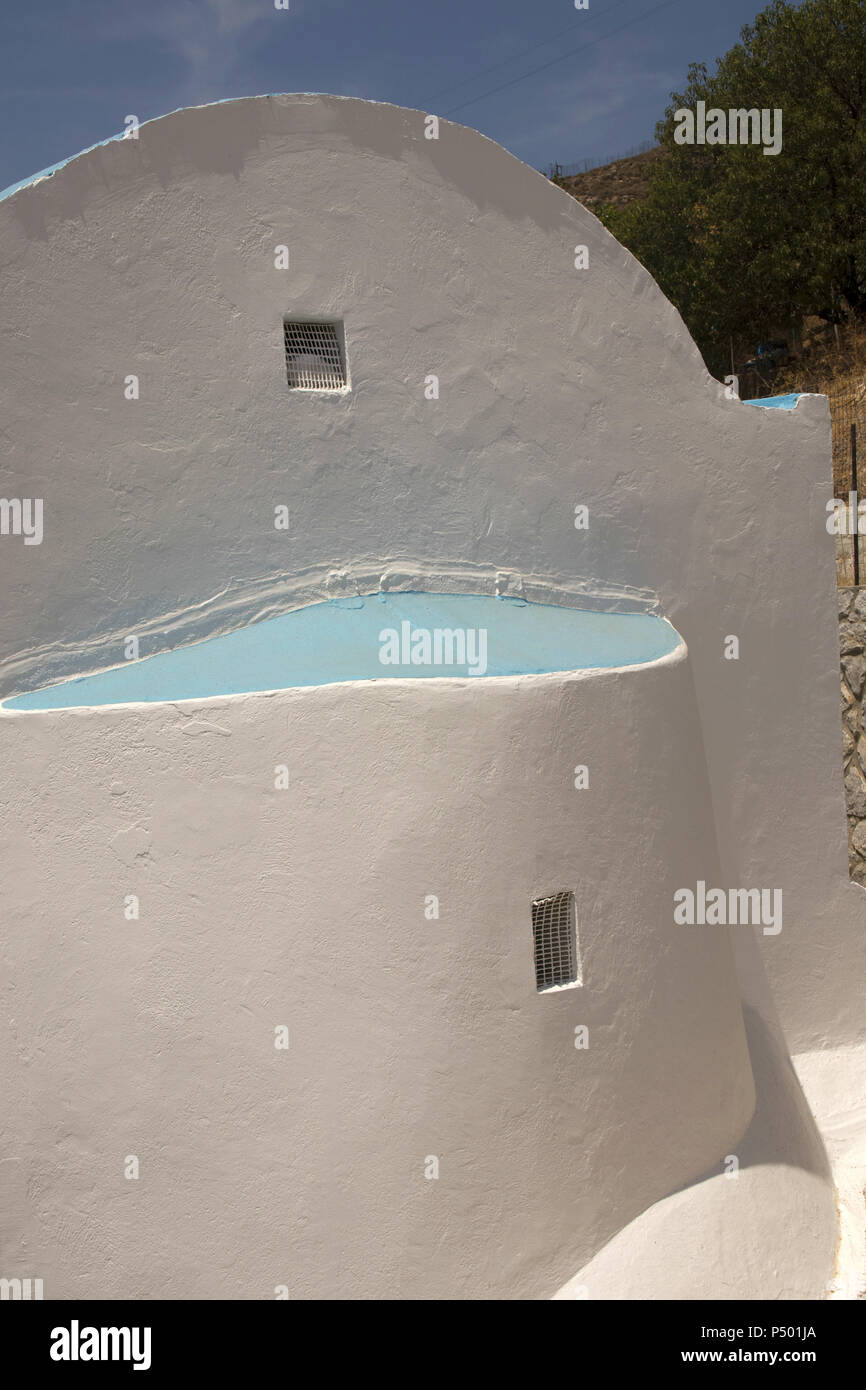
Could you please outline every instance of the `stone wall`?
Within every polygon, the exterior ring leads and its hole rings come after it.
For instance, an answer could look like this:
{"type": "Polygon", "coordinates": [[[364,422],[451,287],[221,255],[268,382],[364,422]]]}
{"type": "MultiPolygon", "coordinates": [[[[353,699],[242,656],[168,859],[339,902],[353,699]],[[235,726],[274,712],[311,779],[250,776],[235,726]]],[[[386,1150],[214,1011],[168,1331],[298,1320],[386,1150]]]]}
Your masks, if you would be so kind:
{"type": "Polygon", "coordinates": [[[838,591],[840,632],[843,758],[849,845],[849,872],[855,881],[866,887],[866,708],[863,703],[866,692],[866,588],[852,588],[838,591]]]}

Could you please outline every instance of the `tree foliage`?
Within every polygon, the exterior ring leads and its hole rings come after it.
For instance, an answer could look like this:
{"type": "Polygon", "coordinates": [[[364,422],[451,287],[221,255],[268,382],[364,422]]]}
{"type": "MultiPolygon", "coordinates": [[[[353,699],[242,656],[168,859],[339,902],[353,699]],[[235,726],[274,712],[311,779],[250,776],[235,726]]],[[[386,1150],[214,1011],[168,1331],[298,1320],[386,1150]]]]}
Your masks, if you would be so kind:
{"type": "Polygon", "coordinates": [[[741,345],[789,331],[810,314],[838,323],[847,313],[866,314],[866,0],[773,0],[710,73],[703,63],[690,66],[685,92],[674,94],[656,133],[669,157],[659,162],[645,202],[602,210],[604,223],[646,265],[684,317],[712,371],[725,370],[731,336],[741,345]],[[784,142],[778,156],[765,155],[760,144],[677,144],[675,112],[686,107],[694,111],[699,100],[709,108],[781,110],[784,142]]]}

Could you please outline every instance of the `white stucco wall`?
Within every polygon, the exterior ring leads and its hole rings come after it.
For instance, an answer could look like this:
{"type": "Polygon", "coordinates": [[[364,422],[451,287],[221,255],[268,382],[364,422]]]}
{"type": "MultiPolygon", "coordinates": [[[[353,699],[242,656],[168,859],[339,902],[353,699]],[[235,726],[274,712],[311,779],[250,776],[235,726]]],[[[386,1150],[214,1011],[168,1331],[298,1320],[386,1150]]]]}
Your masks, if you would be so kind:
{"type": "Polygon", "coordinates": [[[3,495],[45,497],[45,542],[1,546],[3,692],[35,686],[50,673],[116,662],[123,634],[141,632],[145,650],[282,605],[306,574],[319,586],[328,571],[467,562],[605,591],[629,586],[654,593],[692,651],[726,876],[785,888],[786,938],[766,952],[781,1008],[796,1043],[860,1035],[848,981],[863,955],[862,898],[845,880],[844,813],[839,779],[832,544],[823,524],[830,482],[825,402],[803,401],[791,415],[738,404],[710,379],[679,317],[644,271],[579,204],[477,133],[443,122],[438,141],[425,139],[422,113],[334,97],[258,98],[179,112],[143,127],[137,139],[103,145],[0,204],[0,243],[6,270],[3,495]],[[354,389],[346,398],[290,397],[285,388],[280,321],[284,312],[344,317],[354,389]],[[273,529],[274,504],[293,508],[290,536],[273,529]],[[721,658],[727,632],[741,636],[740,663],[721,658]],[[442,379],[439,402],[424,399],[423,378],[432,371],[442,379]],[[590,505],[590,531],[573,530],[574,503],[590,505]],[[141,400],[124,400],[123,379],[140,375],[141,400]],[[274,246],[290,246],[290,270],[274,270],[274,246]],[[574,245],[589,246],[590,269],[574,269],[574,245]]]}
{"type": "Polygon", "coordinates": [[[286,1248],[271,1217],[281,1203],[309,1246],[307,1292],[382,1292],[398,1260],[403,1293],[475,1291],[550,1292],[634,1214],[718,1161],[748,1121],[751,1095],[724,935],[667,939],[673,865],[692,883],[718,848],[721,884],[784,890],[784,932],[760,943],[773,998],[757,958],[737,943],[743,997],[768,1020],[777,1004],[791,1049],[855,1042],[862,1033],[863,890],[848,883],[839,748],[833,549],[824,525],[831,470],[826,402],[807,398],[789,415],[728,401],[650,276],[575,201],[476,133],[444,122],[434,142],[418,112],[330,97],[268,97],[175,113],[0,201],[0,246],[5,272],[2,496],[44,498],[44,543],[0,538],[2,694],[119,661],[130,632],[146,654],[322,596],[388,585],[492,589],[501,570],[527,594],[662,611],[688,642],[689,664],[576,681],[363,689],[243,699],[214,706],[0,716],[6,842],[15,856],[5,939],[23,1032],[3,1064],[27,1114],[23,1159],[48,1149],[43,1186],[20,1207],[20,1239],[52,1260],[63,1289],[83,1292],[87,1220],[53,1244],[72,1169],[125,1291],[164,1270],[174,1296],[271,1289],[286,1248]],[[525,972],[529,897],[560,885],[563,855],[579,883],[590,883],[587,1008],[606,1043],[582,1056],[568,1046],[571,1000],[538,999],[525,972]],[[284,381],[282,314],[344,319],[353,390],[341,398],[289,395],[284,381]],[[443,918],[434,946],[416,899],[434,870],[479,933],[470,963],[465,917],[443,918]],[[534,1204],[525,1174],[535,1163],[573,1194],[558,1247],[560,1203],[534,1204]],[[464,1175],[447,1198],[412,1167],[439,1144],[464,1175]],[[285,1020],[302,1042],[266,1064],[294,1069],[308,1048],[304,1077],[260,1070],[268,1029],[285,1020]],[[346,1259],[314,1243],[325,1208],[353,1226],[346,1259]],[[144,870],[153,907],[131,933],[117,902],[144,870]],[[277,801],[266,791],[274,762],[291,761],[307,801],[277,801]],[[150,1185],[115,1182],[119,1153],[153,1149],[150,1185]],[[593,763],[593,798],[579,805],[568,772],[577,760],[593,763]],[[471,1254],[445,1239],[457,1220],[479,1235],[471,1254]],[[430,759],[430,780],[414,775],[408,728],[430,759]],[[331,1001],[312,963],[323,949],[338,987],[331,1001]],[[398,1135],[385,1099],[415,1097],[398,1135]],[[154,1235],[153,1218],[176,1201],[176,1230],[154,1235]],[[238,863],[256,864],[256,896],[242,890],[238,863]],[[231,1230],[207,1224],[232,1193],[231,1230]],[[291,507],[289,534],[273,529],[275,505],[291,507]],[[293,1150],[300,1115],[314,1117],[302,1151],[293,1150]],[[309,920],[316,902],[328,932],[308,940],[309,920]],[[141,399],[124,400],[124,377],[139,375],[141,399]],[[178,1272],[184,1231],[199,1254],[178,1272]],[[740,637],[740,661],[723,659],[726,635],[740,637]],[[424,399],[427,374],[440,377],[440,400],[424,399]],[[588,532],[572,525],[578,503],[590,509],[588,532]],[[274,269],[274,247],[286,244],[291,268],[274,269]],[[575,245],[589,247],[589,269],[574,269],[575,245]],[[485,1246],[500,1223],[505,1233],[496,1259],[485,1246]],[[332,945],[338,921],[346,922],[345,955],[332,945]],[[401,1191],[400,1224],[381,1222],[401,1191]],[[59,1064],[65,1086],[42,1090],[59,1064]],[[707,766],[712,821],[700,791],[707,766]]]}
{"type": "Polygon", "coordinates": [[[544,1297],[645,1206],[713,1166],[740,1138],[752,1115],[754,1093],[728,933],[676,928],[670,907],[674,888],[717,871],[698,720],[684,651],[651,666],[577,676],[370,682],[219,700],[7,715],[2,724],[15,753],[6,791],[18,809],[8,848],[26,889],[5,924],[6,970],[16,1052],[3,1086],[20,1131],[9,1186],[19,1194],[14,1230],[53,1296],[267,1297],[283,1282],[294,1297],[544,1297]],[[575,890],[584,984],[541,995],[535,989],[530,906],[534,897],[563,887],[575,890]],[[594,787],[574,791],[574,751],[591,739],[594,787]],[[123,920],[126,894],[140,897],[140,920],[123,920]],[[289,790],[274,790],[274,764],[289,766],[289,790]],[[137,1183],[122,1176],[127,1153],[141,1160],[137,1183]],[[289,1050],[274,1050],[274,1027],[289,1026],[289,1050]],[[610,780],[632,791],[616,802],[605,793],[610,780]],[[429,893],[439,897],[439,920],[424,917],[429,893]],[[575,1048],[575,1027],[589,1027],[589,1048],[575,1048]],[[439,1158],[439,1179],[424,1178],[428,1157],[439,1158]]]}

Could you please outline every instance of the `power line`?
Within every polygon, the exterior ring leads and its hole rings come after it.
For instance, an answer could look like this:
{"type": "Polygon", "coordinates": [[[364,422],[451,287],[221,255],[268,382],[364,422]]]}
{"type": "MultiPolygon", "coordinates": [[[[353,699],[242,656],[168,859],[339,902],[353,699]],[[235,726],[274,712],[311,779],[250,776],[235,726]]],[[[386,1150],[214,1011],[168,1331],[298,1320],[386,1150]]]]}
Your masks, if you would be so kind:
{"type": "MultiPolygon", "coordinates": [[[[434,110],[440,98],[459,87],[464,86],[471,82],[475,82],[486,76],[555,41],[563,35],[574,31],[574,18],[569,25],[536,44],[522,50],[520,54],[503,60],[468,77],[460,80],[441,90],[433,101],[426,102],[419,109],[434,110]]],[[[629,0],[614,0],[609,9],[619,8],[629,0]]],[[[586,18],[580,21],[583,24],[596,17],[596,11],[586,12],[586,18]]]]}
{"type": "Polygon", "coordinates": [[[543,71],[598,44],[670,6],[680,2],[680,0],[661,0],[663,2],[597,39],[581,45],[564,53],[544,64],[460,104],[441,114],[446,118],[501,91],[505,90],[543,71]]]}

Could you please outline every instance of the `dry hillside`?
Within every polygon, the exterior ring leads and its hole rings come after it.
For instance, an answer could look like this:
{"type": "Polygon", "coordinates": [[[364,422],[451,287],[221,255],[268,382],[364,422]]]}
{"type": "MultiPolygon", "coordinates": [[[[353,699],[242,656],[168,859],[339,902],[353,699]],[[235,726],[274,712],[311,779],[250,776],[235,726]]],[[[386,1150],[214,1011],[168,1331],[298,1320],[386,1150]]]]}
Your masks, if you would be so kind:
{"type": "Polygon", "coordinates": [[[562,178],[562,187],[593,212],[600,206],[608,204],[623,206],[646,197],[648,189],[649,172],[660,159],[666,157],[662,147],[657,146],[649,151],[621,159],[589,171],[562,178]]]}

